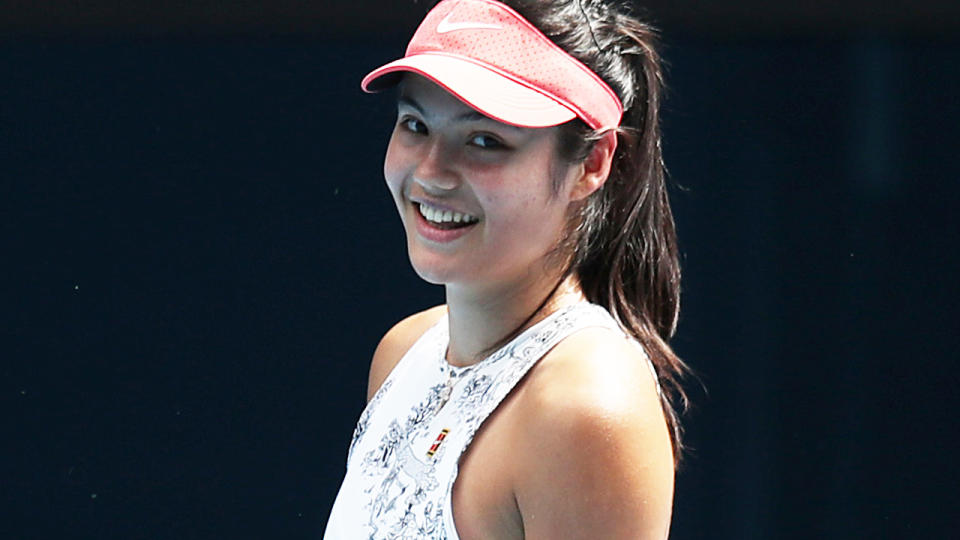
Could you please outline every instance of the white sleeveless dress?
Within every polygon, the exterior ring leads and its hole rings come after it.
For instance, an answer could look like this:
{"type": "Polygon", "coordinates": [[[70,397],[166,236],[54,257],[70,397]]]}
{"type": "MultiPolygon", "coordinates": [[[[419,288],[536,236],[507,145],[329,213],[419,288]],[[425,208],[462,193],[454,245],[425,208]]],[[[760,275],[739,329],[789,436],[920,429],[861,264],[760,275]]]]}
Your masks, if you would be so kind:
{"type": "Polygon", "coordinates": [[[458,472],[458,462],[480,426],[534,364],[559,342],[578,330],[589,327],[605,327],[621,332],[619,325],[603,307],[583,302],[559,310],[522,333],[505,346],[475,365],[462,368],[449,365],[445,358],[448,341],[448,325],[446,315],[421,337],[402,358],[368,404],[359,419],[348,454],[346,474],[327,524],[324,540],[412,540],[435,539],[459,540],[453,520],[451,494],[458,472]]]}

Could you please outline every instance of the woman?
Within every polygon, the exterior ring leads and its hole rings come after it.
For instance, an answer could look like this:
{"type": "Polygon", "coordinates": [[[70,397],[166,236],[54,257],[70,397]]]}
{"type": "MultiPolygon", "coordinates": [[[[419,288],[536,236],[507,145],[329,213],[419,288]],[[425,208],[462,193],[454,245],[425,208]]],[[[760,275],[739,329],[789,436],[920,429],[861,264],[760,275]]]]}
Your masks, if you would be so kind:
{"type": "Polygon", "coordinates": [[[371,361],[367,407],[358,423],[348,458],[348,470],[327,526],[326,539],[397,538],[663,539],[668,535],[675,466],[681,451],[674,400],[684,400],[677,382],[685,367],[668,346],[678,315],[679,271],[673,221],[667,198],[659,143],[658,110],[661,76],[651,29],[628,15],[617,1],[443,0],[427,15],[409,44],[405,57],[371,72],[361,83],[368,92],[398,85],[398,116],[385,158],[384,175],[405,226],[410,262],[422,278],[445,286],[446,304],[405,318],[384,336],[371,361]]]}

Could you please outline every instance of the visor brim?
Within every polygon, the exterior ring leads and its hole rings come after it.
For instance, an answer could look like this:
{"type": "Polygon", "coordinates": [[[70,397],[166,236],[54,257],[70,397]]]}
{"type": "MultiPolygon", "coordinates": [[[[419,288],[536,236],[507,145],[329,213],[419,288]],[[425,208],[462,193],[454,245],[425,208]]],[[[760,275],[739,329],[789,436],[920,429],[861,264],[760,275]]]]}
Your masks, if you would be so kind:
{"type": "Polygon", "coordinates": [[[442,87],[471,107],[495,120],[516,126],[537,128],[555,126],[577,118],[576,113],[549,96],[488,68],[464,58],[439,54],[418,54],[391,62],[371,72],[363,79],[361,86],[365,92],[376,92],[397,84],[403,72],[412,72],[423,76],[442,87]]]}

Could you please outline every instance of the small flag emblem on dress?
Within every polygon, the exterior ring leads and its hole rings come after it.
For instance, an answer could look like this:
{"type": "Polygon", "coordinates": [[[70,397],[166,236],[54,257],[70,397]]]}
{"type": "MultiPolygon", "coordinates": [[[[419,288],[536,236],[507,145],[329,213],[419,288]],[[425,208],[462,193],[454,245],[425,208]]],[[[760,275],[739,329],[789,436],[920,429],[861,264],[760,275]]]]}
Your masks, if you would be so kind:
{"type": "Polygon", "coordinates": [[[450,430],[446,428],[443,428],[438,436],[427,452],[427,457],[433,457],[446,437],[450,430]]]}

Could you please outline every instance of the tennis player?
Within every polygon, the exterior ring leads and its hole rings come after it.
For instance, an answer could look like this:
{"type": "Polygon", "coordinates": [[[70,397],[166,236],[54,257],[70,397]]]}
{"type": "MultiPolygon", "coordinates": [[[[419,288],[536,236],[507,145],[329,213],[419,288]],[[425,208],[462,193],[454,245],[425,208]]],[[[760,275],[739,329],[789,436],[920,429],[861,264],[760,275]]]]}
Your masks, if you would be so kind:
{"type": "Polygon", "coordinates": [[[686,402],[679,381],[687,368],[668,346],[678,318],[680,278],[674,223],[666,190],[658,119],[662,80],[654,32],[616,0],[442,0],[428,13],[409,43],[405,56],[370,72],[361,83],[368,93],[394,87],[398,111],[384,161],[384,176],[404,226],[410,262],[422,279],[445,287],[446,303],[403,319],[383,337],[371,361],[367,406],[358,422],[348,456],[347,471],[326,528],[325,539],[658,539],[668,537],[676,466],[682,451],[677,410],[686,402]]]}

